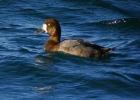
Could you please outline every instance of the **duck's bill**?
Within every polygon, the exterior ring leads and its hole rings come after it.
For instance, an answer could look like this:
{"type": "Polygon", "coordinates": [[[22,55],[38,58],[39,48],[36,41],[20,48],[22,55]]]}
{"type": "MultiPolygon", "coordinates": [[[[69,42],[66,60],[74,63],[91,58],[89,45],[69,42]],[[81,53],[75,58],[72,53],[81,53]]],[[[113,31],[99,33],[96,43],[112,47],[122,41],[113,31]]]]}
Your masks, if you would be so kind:
{"type": "Polygon", "coordinates": [[[43,32],[42,28],[39,29],[34,32],[36,34],[43,32]]]}

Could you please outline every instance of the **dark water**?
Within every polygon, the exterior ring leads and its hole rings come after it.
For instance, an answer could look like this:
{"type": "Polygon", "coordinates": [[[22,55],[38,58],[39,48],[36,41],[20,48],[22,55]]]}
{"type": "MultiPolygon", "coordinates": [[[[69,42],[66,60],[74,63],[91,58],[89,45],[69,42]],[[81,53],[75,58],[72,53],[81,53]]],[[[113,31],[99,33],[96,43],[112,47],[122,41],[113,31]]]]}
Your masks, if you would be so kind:
{"type": "Polygon", "coordinates": [[[140,98],[140,4],[139,0],[67,0],[5,0],[0,0],[0,96],[1,100],[139,100],[140,98]],[[44,20],[51,17],[55,17],[60,22],[62,29],[62,40],[68,38],[79,38],[91,41],[103,46],[112,47],[116,46],[118,48],[116,50],[108,55],[100,61],[92,59],[77,57],[60,53],[56,53],[46,52],[43,51],[43,46],[45,42],[48,37],[46,34],[34,35],[33,33],[37,28],[41,27],[44,20]]]}

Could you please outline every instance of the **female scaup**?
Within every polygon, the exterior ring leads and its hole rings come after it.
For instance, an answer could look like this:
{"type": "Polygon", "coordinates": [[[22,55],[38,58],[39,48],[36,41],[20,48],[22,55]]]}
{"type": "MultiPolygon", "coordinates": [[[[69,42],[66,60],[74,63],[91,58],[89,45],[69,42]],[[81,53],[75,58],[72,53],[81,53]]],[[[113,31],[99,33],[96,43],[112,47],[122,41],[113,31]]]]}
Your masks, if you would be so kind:
{"type": "Polygon", "coordinates": [[[35,33],[39,33],[44,31],[46,33],[50,36],[48,40],[46,42],[44,46],[44,50],[51,51],[62,51],[62,52],[78,56],[85,57],[92,57],[99,58],[103,56],[107,53],[112,51],[116,48],[115,47],[113,48],[109,48],[103,47],[87,41],[80,39],[67,39],[62,41],[62,42],[60,41],[61,35],[61,28],[59,23],[56,19],[52,18],[48,19],[43,23],[43,24],[41,28],[35,31],[35,33]]]}

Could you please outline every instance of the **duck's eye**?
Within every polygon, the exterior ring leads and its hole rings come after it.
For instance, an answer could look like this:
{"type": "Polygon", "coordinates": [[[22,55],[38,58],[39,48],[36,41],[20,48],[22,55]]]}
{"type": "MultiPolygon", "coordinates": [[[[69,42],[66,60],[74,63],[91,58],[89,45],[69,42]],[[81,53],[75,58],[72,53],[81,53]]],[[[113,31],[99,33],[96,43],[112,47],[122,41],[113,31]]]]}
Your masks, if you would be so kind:
{"type": "Polygon", "coordinates": [[[49,26],[52,24],[48,23],[48,27],[49,26]]]}

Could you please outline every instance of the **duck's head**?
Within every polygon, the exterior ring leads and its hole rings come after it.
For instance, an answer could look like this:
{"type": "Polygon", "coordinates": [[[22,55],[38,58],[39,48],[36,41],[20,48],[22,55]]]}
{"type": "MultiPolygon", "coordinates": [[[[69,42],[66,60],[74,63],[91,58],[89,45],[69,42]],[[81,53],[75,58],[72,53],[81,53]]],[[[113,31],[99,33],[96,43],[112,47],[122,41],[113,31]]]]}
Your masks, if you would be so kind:
{"type": "Polygon", "coordinates": [[[34,32],[36,34],[41,32],[45,32],[45,33],[49,34],[50,37],[57,37],[59,40],[60,42],[61,32],[61,28],[59,23],[56,19],[52,18],[47,19],[43,24],[42,27],[34,32]]]}

